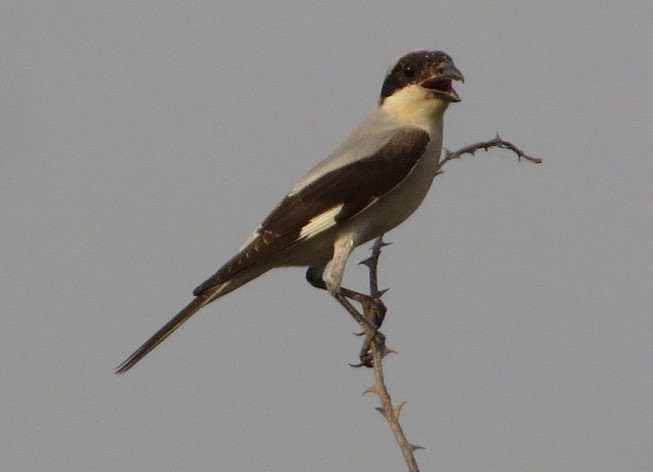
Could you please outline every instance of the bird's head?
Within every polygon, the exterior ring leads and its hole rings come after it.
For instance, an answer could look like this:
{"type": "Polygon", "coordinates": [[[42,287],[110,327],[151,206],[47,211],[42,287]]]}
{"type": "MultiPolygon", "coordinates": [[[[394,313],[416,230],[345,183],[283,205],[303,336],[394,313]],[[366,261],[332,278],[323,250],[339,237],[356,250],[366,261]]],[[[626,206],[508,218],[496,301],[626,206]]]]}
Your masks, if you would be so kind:
{"type": "Polygon", "coordinates": [[[387,108],[391,108],[402,113],[424,113],[432,115],[444,112],[450,103],[462,100],[452,86],[453,81],[465,82],[463,75],[454,65],[452,58],[444,52],[420,50],[411,52],[401,57],[389,67],[382,87],[379,104],[387,108]]]}

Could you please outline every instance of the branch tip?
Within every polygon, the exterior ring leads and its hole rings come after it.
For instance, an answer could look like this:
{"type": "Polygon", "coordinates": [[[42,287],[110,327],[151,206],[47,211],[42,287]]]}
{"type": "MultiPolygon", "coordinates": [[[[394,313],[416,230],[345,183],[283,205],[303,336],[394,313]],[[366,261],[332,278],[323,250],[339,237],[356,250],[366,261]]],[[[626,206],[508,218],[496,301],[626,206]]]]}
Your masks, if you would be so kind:
{"type": "Polygon", "coordinates": [[[465,154],[469,154],[473,156],[479,150],[487,151],[493,147],[510,150],[517,155],[518,161],[523,159],[533,163],[541,163],[542,159],[530,156],[510,142],[501,139],[497,132],[495,139],[484,141],[463,147],[456,151],[452,152],[446,149],[444,151],[444,157],[441,161],[439,166],[442,167],[447,162],[451,160],[460,158],[465,154]]]}

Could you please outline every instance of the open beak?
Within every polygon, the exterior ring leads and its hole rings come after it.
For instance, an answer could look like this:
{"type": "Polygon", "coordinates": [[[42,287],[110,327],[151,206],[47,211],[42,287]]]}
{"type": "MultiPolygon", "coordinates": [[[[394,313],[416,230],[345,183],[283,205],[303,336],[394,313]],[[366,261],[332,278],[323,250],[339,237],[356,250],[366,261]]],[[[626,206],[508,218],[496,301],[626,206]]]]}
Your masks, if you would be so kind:
{"type": "Polygon", "coordinates": [[[437,97],[445,101],[452,102],[459,102],[462,100],[452,86],[452,80],[464,82],[464,78],[461,72],[453,65],[447,65],[444,69],[435,76],[425,80],[420,83],[421,87],[428,89],[437,97]]]}

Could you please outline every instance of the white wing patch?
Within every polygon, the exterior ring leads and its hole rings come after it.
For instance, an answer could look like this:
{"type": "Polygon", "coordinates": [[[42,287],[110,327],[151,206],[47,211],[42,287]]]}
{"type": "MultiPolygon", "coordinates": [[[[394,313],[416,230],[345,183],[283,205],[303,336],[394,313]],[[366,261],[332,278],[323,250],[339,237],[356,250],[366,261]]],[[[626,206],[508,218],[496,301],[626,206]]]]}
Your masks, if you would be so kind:
{"type": "Polygon", "coordinates": [[[307,239],[325,231],[336,225],[335,217],[339,214],[344,205],[345,204],[340,204],[312,218],[301,230],[299,238],[303,239],[307,239]]]}

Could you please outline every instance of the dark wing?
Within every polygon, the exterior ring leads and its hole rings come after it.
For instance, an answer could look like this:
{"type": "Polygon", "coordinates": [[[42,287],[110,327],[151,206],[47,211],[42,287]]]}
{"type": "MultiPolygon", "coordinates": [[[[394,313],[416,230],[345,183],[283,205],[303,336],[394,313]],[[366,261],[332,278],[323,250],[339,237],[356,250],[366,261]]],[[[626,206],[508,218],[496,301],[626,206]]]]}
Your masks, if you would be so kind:
{"type": "Polygon", "coordinates": [[[317,217],[342,205],[341,209],[334,215],[335,222],[343,222],[353,217],[404,180],[422,156],[429,142],[429,135],[422,128],[402,128],[390,139],[386,145],[374,154],[343,166],[325,174],[297,192],[284,198],[280,203],[263,222],[257,231],[258,235],[245,247],[225,264],[211,277],[195,289],[194,294],[198,295],[210,287],[226,281],[239,272],[271,257],[289,248],[302,239],[302,229],[317,217]]]}

